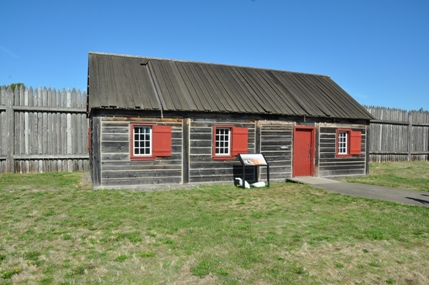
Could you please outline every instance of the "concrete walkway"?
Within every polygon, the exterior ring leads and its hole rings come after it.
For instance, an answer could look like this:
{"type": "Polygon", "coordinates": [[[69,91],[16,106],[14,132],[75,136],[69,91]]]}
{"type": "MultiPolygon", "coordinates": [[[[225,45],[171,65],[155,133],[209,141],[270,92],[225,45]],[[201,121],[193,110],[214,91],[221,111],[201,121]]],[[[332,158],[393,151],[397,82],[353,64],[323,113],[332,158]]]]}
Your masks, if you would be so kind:
{"type": "Polygon", "coordinates": [[[329,192],[332,192],[359,197],[395,202],[409,205],[424,206],[429,207],[429,192],[420,192],[409,190],[399,189],[363,184],[342,182],[325,178],[313,177],[296,177],[287,180],[298,183],[308,184],[314,187],[323,189],[329,192]]]}

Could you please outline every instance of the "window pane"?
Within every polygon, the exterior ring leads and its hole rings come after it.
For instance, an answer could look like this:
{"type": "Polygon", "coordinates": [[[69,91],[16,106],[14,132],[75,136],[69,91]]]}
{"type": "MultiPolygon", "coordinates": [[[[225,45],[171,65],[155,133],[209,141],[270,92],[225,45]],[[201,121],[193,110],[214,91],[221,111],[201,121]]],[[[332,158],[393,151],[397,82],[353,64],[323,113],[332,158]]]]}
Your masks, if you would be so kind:
{"type": "Polygon", "coordinates": [[[230,135],[231,129],[229,128],[217,128],[215,138],[216,136],[215,149],[215,153],[221,155],[229,155],[230,153],[230,135]]]}
{"type": "Polygon", "coordinates": [[[134,126],[134,154],[137,155],[150,155],[151,153],[151,136],[152,134],[151,129],[153,129],[149,126],[134,126]]]}
{"type": "Polygon", "coordinates": [[[347,146],[348,132],[339,132],[338,145],[338,154],[347,154],[347,146]]]}

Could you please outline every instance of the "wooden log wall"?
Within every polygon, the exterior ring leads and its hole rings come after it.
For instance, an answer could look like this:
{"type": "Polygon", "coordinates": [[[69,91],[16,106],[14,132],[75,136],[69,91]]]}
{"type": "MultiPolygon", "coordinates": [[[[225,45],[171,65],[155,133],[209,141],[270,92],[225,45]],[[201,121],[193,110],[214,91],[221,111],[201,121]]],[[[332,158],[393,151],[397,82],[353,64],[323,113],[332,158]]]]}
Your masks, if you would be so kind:
{"type": "Polygon", "coordinates": [[[366,155],[365,151],[366,147],[366,132],[365,128],[350,127],[350,125],[335,125],[330,126],[322,125],[319,128],[319,138],[318,176],[321,177],[337,177],[341,176],[364,175],[366,174],[366,155]],[[354,131],[359,131],[362,133],[361,148],[361,154],[358,156],[353,156],[349,158],[336,158],[336,132],[338,128],[350,128],[354,131]]]}
{"type": "Polygon", "coordinates": [[[380,107],[366,107],[369,112],[377,119],[371,121],[369,137],[370,155],[370,161],[376,162],[389,161],[429,160],[429,112],[425,111],[408,111],[396,109],[392,109],[380,107]]]}
{"type": "Polygon", "coordinates": [[[182,183],[182,120],[169,120],[155,119],[151,118],[134,120],[120,117],[110,118],[103,118],[102,116],[100,129],[101,137],[100,145],[101,149],[100,155],[101,169],[101,185],[105,187],[137,186],[141,185],[160,184],[178,184],[182,183]],[[130,160],[130,122],[141,123],[153,123],[159,125],[172,126],[172,157],[157,157],[156,160],[130,160]]]}
{"type": "Polygon", "coordinates": [[[89,159],[87,147],[87,135],[88,121],[86,117],[86,105],[87,97],[85,92],[65,90],[55,90],[43,88],[31,89],[20,87],[12,91],[10,86],[7,90],[4,85],[0,90],[0,173],[13,173],[59,171],[83,171],[89,169],[89,159]]]}
{"type": "MultiPolygon", "coordinates": [[[[235,177],[241,177],[242,170],[240,162],[238,158],[231,160],[212,160],[212,154],[213,126],[220,125],[242,127],[248,128],[248,153],[255,153],[255,139],[256,133],[254,121],[249,121],[237,119],[214,118],[212,119],[197,119],[191,119],[190,126],[190,134],[189,175],[189,182],[193,183],[216,182],[225,182],[232,183],[235,177]]],[[[252,182],[255,178],[255,167],[246,169],[246,180],[252,182]]]]}
{"type": "MultiPolygon", "coordinates": [[[[261,128],[260,132],[261,136],[260,148],[270,165],[270,181],[275,182],[283,182],[288,178],[292,177],[292,158],[291,160],[292,149],[293,123],[285,123],[274,121],[261,121],[261,128]]],[[[260,172],[262,182],[266,180],[266,171],[265,169],[260,172]]]]}

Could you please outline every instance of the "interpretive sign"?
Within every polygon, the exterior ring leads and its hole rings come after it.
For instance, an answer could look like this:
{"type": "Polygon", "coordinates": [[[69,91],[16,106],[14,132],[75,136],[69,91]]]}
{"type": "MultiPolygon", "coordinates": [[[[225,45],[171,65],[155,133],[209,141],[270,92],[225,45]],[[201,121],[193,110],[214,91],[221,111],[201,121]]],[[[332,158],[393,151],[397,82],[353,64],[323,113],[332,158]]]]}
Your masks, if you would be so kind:
{"type": "Polygon", "coordinates": [[[269,187],[270,184],[269,179],[269,165],[265,158],[263,154],[238,154],[243,169],[242,182],[243,180],[242,186],[244,190],[245,186],[245,167],[254,166],[256,167],[261,166],[266,166],[267,170],[267,186],[269,187]]]}
{"type": "Polygon", "coordinates": [[[267,164],[267,162],[262,154],[240,154],[240,157],[242,161],[243,161],[245,166],[266,166],[267,164]]]}

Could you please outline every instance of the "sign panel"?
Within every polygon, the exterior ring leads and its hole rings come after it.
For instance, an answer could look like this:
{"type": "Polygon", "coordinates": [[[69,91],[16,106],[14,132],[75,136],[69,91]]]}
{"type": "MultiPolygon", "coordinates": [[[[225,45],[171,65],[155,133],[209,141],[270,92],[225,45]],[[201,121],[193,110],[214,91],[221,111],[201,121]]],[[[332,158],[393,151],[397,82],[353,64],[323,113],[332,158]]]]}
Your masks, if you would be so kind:
{"type": "Polygon", "coordinates": [[[246,166],[265,166],[268,164],[263,155],[261,154],[240,154],[241,160],[244,164],[246,166]]]}

